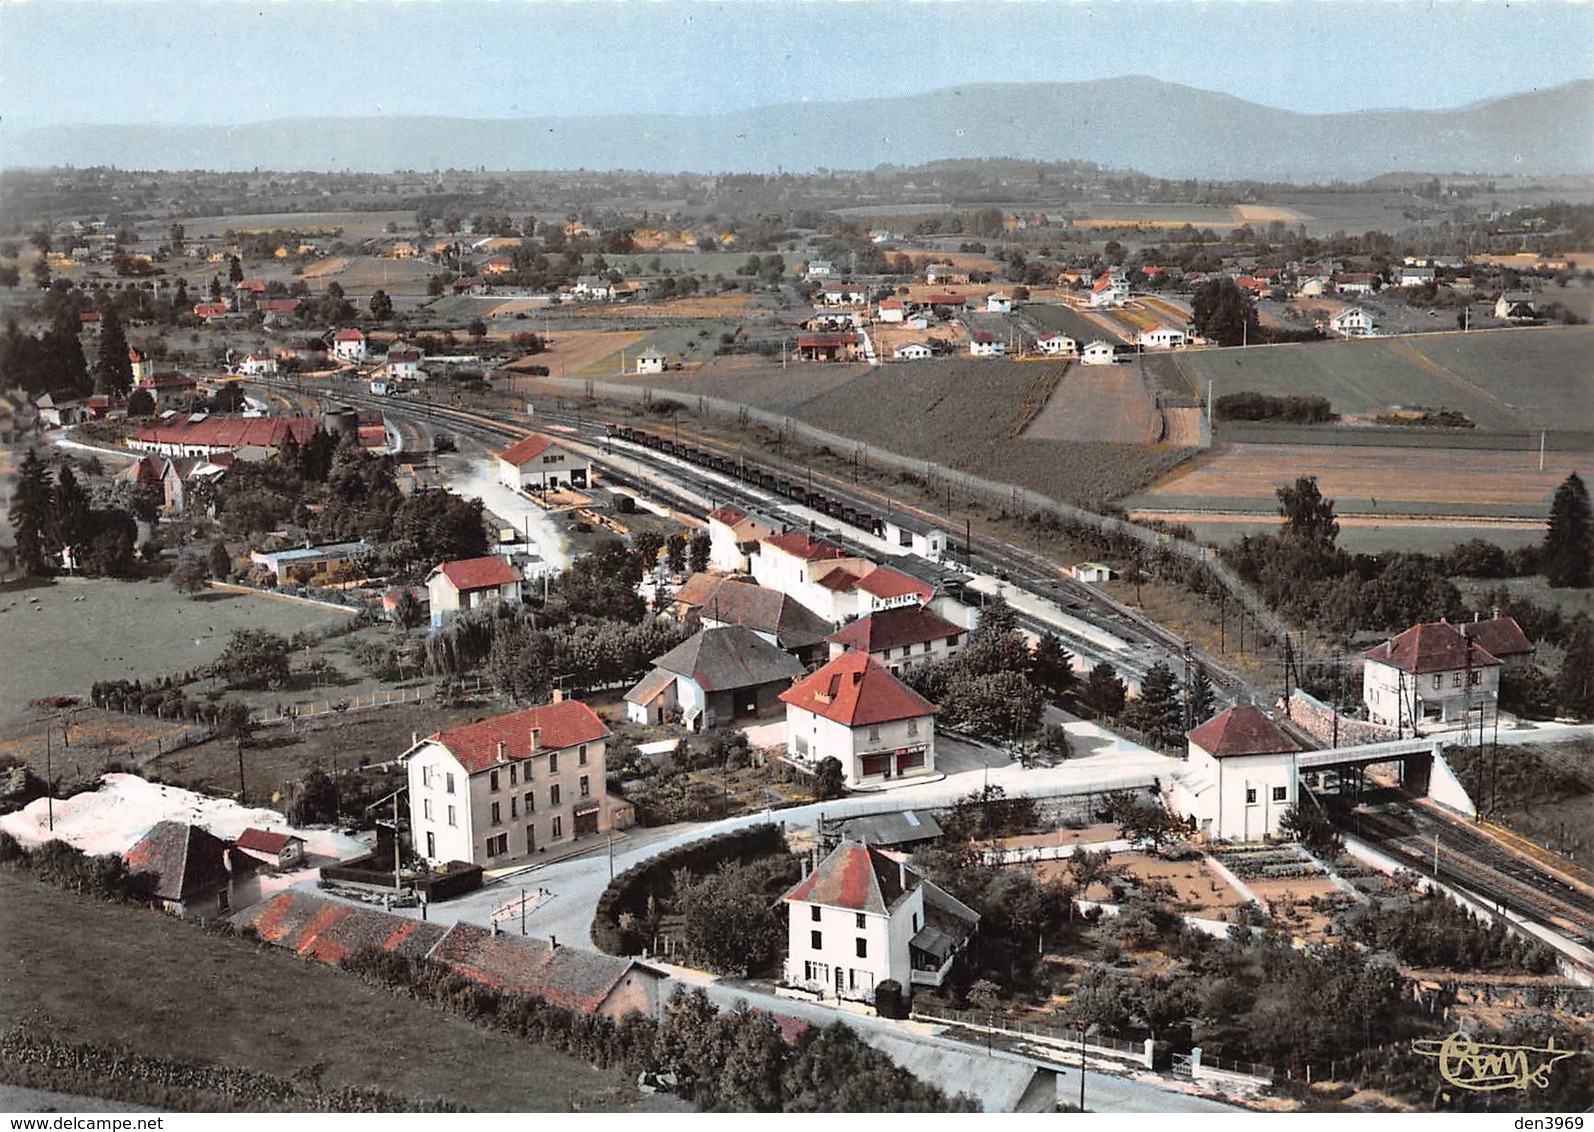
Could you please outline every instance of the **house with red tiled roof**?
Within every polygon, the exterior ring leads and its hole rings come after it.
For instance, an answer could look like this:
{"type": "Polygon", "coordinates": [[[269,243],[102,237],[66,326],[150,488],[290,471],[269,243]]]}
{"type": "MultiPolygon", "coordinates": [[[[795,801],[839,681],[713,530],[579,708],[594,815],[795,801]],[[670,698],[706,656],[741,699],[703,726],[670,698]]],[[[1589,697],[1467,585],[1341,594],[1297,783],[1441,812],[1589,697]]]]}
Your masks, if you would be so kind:
{"type": "Polygon", "coordinates": [[[533,433],[509,446],[497,455],[498,481],[518,491],[557,491],[563,486],[586,488],[593,482],[592,461],[544,434],[533,433]]]}
{"type": "Polygon", "coordinates": [[[432,628],[437,628],[461,612],[479,608],[499,602],[517,602],[521,600],[521,578],[517,570],[503,558],[490,555],[482,557],[441,563],[431,571],[426,580],[432,628]]]}
{"type": "Polygon", "coordinates": [[[467,923],[438,924],[377,909],[338,902],[312,892],[289,889],[234,917],[237,932],[323,963],[337,965],[365,950],[378,950],[406,958],[432,961],[479,985],[540,998],[561,1008],[617,1020],[631,1013],[657,1015],[663,1003],[663,973],[643,964],[539,939],[495,931],[467,923]]]}
{"type": "Polygon", "coordinates": [[[811,767],[832,756],[841,763],[845,779],[850,786],[871,785],[934,773],[934,716],[938,709],[863,651],[844,652],[779,696],[786,706],[787,750],[794,761],[811,767]]]}
{"type": "Polygon", "coordinates": [[[839,569],[860,577],[872,568],[872,564],[823,538],[805,531],[785,531],[765,537],[750,554],[750,571],[760,585],[780,590],[796,598],[809,608],[828,618],[831,601],[820,582],[839,569]]]}
{"type": "Polygon", "coordinates": [[[1128,278],[1119,271],[1103,272],[1092,286],[1089,301],[1090,308],[1098,308],[1120,306],[1129,299],[1131,292],[1128,278]]]}
{"type": "Polygon", "coordinates": [[[136,388],[148,392],[157,405],[165,398],[191,396],[198,391],[198,382],[193,376],[174,371],[155,372],[136,384],[136,388]]]}
{"type": "MultiPolygon", "coordinates": [[[[1414,735],[1425,726],[1463,723],[1497,704],[1502,661],[1483,645],[1484,634],[1469,635],[1447,621],[1416,625],[1364,654],[1364,701],[1370,721],[1414,735]]],[[[1488,635],[1506,639],[1509,630],[1490,630],[1488,635]]]]}
{"type": "Polygon", "coordinates": [[[1278,835],[1283,814],[1298,800],[1296,757],[1301,747],[1255,706],[1239,705],[1219,714],[1188,733],[1189,761],[1170,776],[1165,796],[1170,809],[1192,819],[1198,832],[1208,838],[1248,842],[1278,835]]]}
{"type": "Polygon", "coordinates": [[[255,861],[203,828],[178,821],[159,821],[123,855],[129,875],[146,879],[150,902],[164,911],[186,918],[214,917],[254,903],[260,897],[255,861]]]}
{"type": "Polygon", "coordinates": [[[365,361],[367,345],[366,336],[357,328],[340,329],[332,337],[332,355],[338,360],[357,364],[365,361]]]}
{"type": "Polygon", "coordinates": [[[768,642],[792,654],[805,664],[824,658],[826,651],[824,642],[831,629],[831,624],[786,594],[745,581],[706,573],[692,574],[674,594],[674,616],[684,623],[693,617],[705,629],[737,624],[750,629],[768,642]]]}
{"type": "Polygon", "coordinates": [[[306,842],[303,838],[288,832],[249,827],[237,838],[236,849],[274,868],[290,868],[304,863],[306,842]]]}
{"type": "Polygon", "coordinates": [[[789,917],[785,983],[832,998],[871,1001],[876,987],[889,978],[909,994],[913,986],[940,987],[978,925],[980,916],[908,866],[904,858],[858,842],[843,841],[812,871],[782,896],[789,917]]]}
{"type": "Polygon", "coordinates": [[[142,428],[125,442],[130,449],[170,456],[201,457],[235,452],[246,458],[259,459],[275,454],[290,435],[300,447],[310,442],[322,426],[317,418],[281,417],[235,417],[200,414],[179,414],[157,424],[142,428]]]}
{"type": "Polygon", "coordinates": [[[910,664],[942,660],[956,654],[962,644],[965,630],[918,603],[875,610],[827,637],[832,660],[850,650],[859,650],[895,674],[910,664]]]}
{"type": "Polygon", "coordinates": [[[1508,667],[1512,662],[1530,657],[1536,649],[1514,618],[1495,616],[1489,621],[1477,620],[1460,626],[1462,633],[1477,643],[1508,667]]]}
{"type": "Polygon", "coordinates": [[[268,352],[249,353],[238,363],[237,372],[245,376],[264,376],[276,374],[279,369],[277,357],[268,352]]]}
{"type": "Polygon", "coordinates": [[[400,757],[407,767],[413,852],[433,865],[459,861],[497,868],[536,857],[611,829],[624,806],[605,806],[605,745],[611,731],[589,706],[556,694],[555,702],[436,733],[416,743],[400,757]]]}

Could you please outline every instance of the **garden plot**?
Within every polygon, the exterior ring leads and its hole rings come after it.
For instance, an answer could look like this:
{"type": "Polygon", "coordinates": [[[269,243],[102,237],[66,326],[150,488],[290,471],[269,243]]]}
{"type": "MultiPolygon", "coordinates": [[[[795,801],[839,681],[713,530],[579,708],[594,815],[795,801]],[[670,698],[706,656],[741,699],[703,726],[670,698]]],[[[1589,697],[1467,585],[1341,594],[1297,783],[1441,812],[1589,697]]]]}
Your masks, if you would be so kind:
{"type": "Polygon", "coordinates": [[[1070,364],[1061,382],[1022,434],[1025,439],[1079,442],[1101,442],[1134,445],[1157,443],[1163,437],[1163,422],[1154,397],[1139,366],[1092,366],[1070,364]]]}

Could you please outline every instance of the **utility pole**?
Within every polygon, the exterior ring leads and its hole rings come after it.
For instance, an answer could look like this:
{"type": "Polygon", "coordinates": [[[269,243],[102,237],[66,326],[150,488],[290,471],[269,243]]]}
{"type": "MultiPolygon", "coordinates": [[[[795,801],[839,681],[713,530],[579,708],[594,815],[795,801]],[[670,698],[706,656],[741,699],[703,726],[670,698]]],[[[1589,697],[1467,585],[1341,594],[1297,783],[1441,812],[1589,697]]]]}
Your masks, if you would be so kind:
{"type": "Polygon", "coordinates": [[[49,830],[53,832],[53,775],[51,755],[51,741],[48,723],[46,723],[45,731],[46,745],[46,789],[48,824],[49,830]]]}

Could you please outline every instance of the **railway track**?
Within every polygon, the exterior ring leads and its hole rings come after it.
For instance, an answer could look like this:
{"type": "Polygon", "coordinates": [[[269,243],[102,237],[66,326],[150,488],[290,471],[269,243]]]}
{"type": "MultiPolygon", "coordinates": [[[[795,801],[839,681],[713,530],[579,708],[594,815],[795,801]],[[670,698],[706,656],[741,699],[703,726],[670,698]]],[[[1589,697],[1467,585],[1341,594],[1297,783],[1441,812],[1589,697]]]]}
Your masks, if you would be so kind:
{"type": "Polygon", "coordinates": [[[1346,832],[1362,838],[1416,873],[1433,877],[1482,898],[1485,902],[1521,913],[1585,945],[1594,945],[1594,895],[1463,824],[1447,821],[1417,807],[1404,817],[1358,811],[1353,818],[1339,823],[1346,832]]]}
{"type": "MultiPolygon", "coordinates": [[[[1060,632],[1069,649],[1089,664],[1107,661],[1122,673],[1137,680],[1160,658],[1181,675],[1188,664],[1197,663],[1207,672],[1221,703],[1256,701],[1262,694],[1248,680],[1158,624],[1072,578],[1044,556],[965,527],[961,558],[966,569],[995,576],[1063,609],[1070,615],[1129,644],[1128,653],[1106,648],[1022,612],[1018,621],[1033,631],[1060,632]]],[[[839,508],[823,513],[828,522],[846,526],[846,512],[871,517],[894,512],[956,534],[956,521],[838,477],[760,453],[754,459],[720,441],[680,429],[657,447],[630,443],[625,454],[640,463],[656,465],[663,478],[688,478],[691,460],[677,458],[677,451],[713,457],[717,464],[696,477],[695,486],[717,500],[766,511],[808,502],[768,492],[748,481],[746,471],[764,472],[769,481],[791,483],[799,480],[839,508]]],[[[494,445],[518,440],[539,427],[556,427],[590,444],[600,445],[609,433],[602,417],[574,410],[540,408],[534,422],[523,425],[457,406],[371,395],[360,389],[314,388],[303,392],[318,400],[376,409],[427,432],[440,426],[494,445]]],[[[656,492],[658,482],[638,486],[656,492]]]]}

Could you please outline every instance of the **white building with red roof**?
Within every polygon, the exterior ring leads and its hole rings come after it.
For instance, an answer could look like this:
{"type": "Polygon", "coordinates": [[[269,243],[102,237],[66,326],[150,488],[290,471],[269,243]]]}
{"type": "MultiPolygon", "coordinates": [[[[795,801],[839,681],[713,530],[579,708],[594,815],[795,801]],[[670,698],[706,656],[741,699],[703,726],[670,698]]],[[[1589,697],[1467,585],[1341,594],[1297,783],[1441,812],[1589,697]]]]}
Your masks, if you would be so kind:
{"type": "Polygon", "coordinates": [[[849,650],[857,650],[894,673],[909,665],[947,659],[958,653],[966,630],[917,603],[873,611],[827,637],[831,659],[840,657],[849,650]]]}
{"type": "Polygon", "coordinates": [[[262,459],[275,454],[291,435],[299,447],[309,443],[322,426],[318,419],[295,417],[243,417],[179,414],[157,424],[138,429],[126,442],[129,449],[176,457],[203,457],[235,452],[245,459],[262,459]]]}
{"type": "Polygon", "coordinates": [[[1166,789],[1169,808],[1194,820],[1199,833],[1208,838],[1247,842],[1278,835],[1283,814],[1297,801],[1297,744],[1256,706],[1241,705],[1226,710],[1188,733],[1189,757],[1186,766],[1174,772],[1166,789]]]}
{"type": "Polygon", "coordinates": [[[489,556],[444,562],[433,569],[426,580],[432,628],[437,628],[460,613],[500,602],[517,602],[521,600],[521,577],[514,567],[501,557],[489,556]]]}
{"type": "Polygon", "coordinates": [[[606,832],[622,808],[605,804],[605,745],[611,730],[586,704],[557,697],[553,703],[440,732],[413,744],[401,757],[407,769],[411,835],[415,854],[433,865],[462,860],[494,869],[568,847],[574,842],[606,832]]]}
{"type": "Polygon", "coordinates": [[[133,384],[136,386],[152,377],[154,373],[154,364],[148,353],[135,346],[129,346],[129,359],[133,384]]]}
{"type": "Polygon", "coordinates": [[[787,593],[817,612],[826,613],[819,602],[806,600],[803,592],[814,589],[823,577],[839,568],[850,568],[860,576],[872,567],[867,561],[820,537],[805,531],[785,531],[765,537],[760,541],[750,559],[751,572],[758,584],[787,593]]]}
{"type": "Polygon", "coordinates": [[[1121,306],[1129,299],[1131,291],[1127,277],[1117,272],[1108,272],[1102,274],[1093,285],[1089,299],[1089,305],[1093,308],[1099,308],[1121,306]]]}
{"type": "Polygon", "coordinates": [[[533,433],[500,452],[497,458],[498,478],[501,483],[516,490],[557,491],[563,486],[587,488],[593,481],[591,460],[543,434],[533,433]]]}
{"type": "Polygon", "coordinates": [[[340,329],[332,337],[332,356],[338,360],[356,364],[363,363],[366,357],[367,343],[366,336],[358,328],[340,329]]]}
{"type": "Polygon", "coordinates": [[[729,504],[718,507],[707,515],[707,522],[711,548],[709,562],[711,568],[725,573],[742,574],[750,572],[752,557],[761,541],[780,532],[780,524],[775,520],[729,504]]]}
{"type": "Polygon", "coordinates": [[[913,986],[941,987],[956,957],[978,926],[979,915],[910,868],[902,857],[862,844],[844,840],[811,872],[782,896],[788,915],[788,943],[785,982],[832,998],[871,1001],[879,983],[893,979],[906,995],[913,986]]]}
{"type": "Polygon", "coordinates": [[[847,651],[795,684],[779,697],[786,704],[787,748],[791,758],[810,767],[831,756],[839,760],[849,786],[878,784],[900,778],[925,776],[934,772],[934,718],[937,708],[861,651],[847,651]]]}
{"type": "Polygon", "coordinates": [[[276,374],[280,368],[275,356],[268,352],[260,352],[247,354],[237,367],[237,372],[245,376],[262,376],[276,374]]]}
{"type": "MultiPolygon", "coordinates": [[[[1502,662],[1483,645],[1484,633],[1468,634],[1446,621],[1416,625],[1364,654],[1364,701],[1370,721],[1414,735],[1422,725],[1464,723],[1476,712],[1493,708],[1497,700],[1502,662]]],[[[1506,640],[1509,633],[1492,631],[1487,639],[1506,640]]]]}
{"type": "Polygon", "coordinates": [[[306,842],[304,838],[290,832],[249,827],[240,834],[235,844],[237,850],[275,869],[291,868],[304,862],[306,842]]]}

